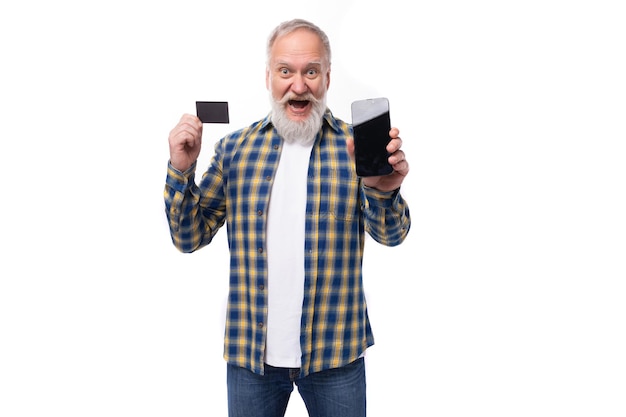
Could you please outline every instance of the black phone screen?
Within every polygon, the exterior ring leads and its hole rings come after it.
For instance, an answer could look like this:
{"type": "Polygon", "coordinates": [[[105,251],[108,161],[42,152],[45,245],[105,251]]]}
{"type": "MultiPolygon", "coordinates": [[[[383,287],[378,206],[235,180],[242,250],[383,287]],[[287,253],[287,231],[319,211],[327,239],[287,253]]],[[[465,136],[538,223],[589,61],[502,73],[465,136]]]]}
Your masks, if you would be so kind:
{"type": "Polygon", "coordinates": [[[388,110],[387,110],[373,117],[353,125],[356,171],[357,175],[364,177],[371,176],[389,175],[394,170],[388,162],[389,153],[385,150],[390,140],[389,134],[390,128],[390,115],[388,110]]]}

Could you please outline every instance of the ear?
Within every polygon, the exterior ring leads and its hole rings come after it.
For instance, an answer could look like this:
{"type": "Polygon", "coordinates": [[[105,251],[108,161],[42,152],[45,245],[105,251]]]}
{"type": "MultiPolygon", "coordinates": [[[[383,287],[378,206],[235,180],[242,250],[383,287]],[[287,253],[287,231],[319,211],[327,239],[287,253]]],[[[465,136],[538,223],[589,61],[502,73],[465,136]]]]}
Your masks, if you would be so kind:
{"type": "Polygon", "coordinates": [[[269,69],[266,69],[266,89],[269,90],[270,88],[270,76],[269,69]]]}
{"type": "Polygon", "coordinates": [[[331,74],[330,68],[327,72],[326,77],[326,90],[328,90],[330,83],[330,72],[331,74]]]}

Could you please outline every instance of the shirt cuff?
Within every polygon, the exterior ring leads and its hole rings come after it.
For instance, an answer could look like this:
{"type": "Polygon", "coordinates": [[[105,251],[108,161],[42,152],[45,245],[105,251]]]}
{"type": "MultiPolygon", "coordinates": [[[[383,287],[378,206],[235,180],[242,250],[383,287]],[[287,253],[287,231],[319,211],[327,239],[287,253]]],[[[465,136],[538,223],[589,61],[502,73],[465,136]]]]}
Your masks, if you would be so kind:
{"type": "Polygon", "coordinates": [[[195,161],[186,171],[182,172],[172,166],[168,160],[168,165],[166,183],[175,190],[184,193],[190,184],[194,182],[196,165],[195,161]]]}
{"type": "Polygon", "coordinates": [[[398,197],[400,188],[390,191],[381,191],[374,188],[369,187],[365,185],[362,185],[363,190],[364,194],[370,205],[375,205],[384,208],[388,208],[395,207],[398,197]]]}

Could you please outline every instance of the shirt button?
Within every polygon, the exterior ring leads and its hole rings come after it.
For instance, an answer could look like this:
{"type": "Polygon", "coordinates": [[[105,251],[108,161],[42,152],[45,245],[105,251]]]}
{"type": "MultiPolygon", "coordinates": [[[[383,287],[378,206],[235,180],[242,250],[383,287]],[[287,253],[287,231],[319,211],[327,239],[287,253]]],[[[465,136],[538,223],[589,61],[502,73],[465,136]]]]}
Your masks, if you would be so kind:
{"type": "Polygon", "coordinates": [[[270,177],[269,175],[264,178],[268,181],[272,180],[271,179],[271,175],[270,177]]]}
{"type": "Polygon", "coordinates": [[[265,288],[266,287],[262,284],[260,284],[258,288],[261,290],[264,290],[265,288]]]}
{"type": "Polygon", "coordinates": [[[258,325],[261,329],[262,328],[264,327],[264,323],[263,322],[259,322],[258,325]]]}
{"type": "Polygon", "coordinates": [[[257,212],[258,216],[262,216],[263,215],[263,211],[262,210],[258,210],[257,212]]]}
{"type": "Polygon", "coordinates": [[[258,249],[258,253],[263,253],[263,248],[259,247],[258,249]]]}
{"type": "Polygon", "coordinates": [[[279,146],[277,145],[273,145],[273,149],[276,150],[278,150],[279,146]]]}

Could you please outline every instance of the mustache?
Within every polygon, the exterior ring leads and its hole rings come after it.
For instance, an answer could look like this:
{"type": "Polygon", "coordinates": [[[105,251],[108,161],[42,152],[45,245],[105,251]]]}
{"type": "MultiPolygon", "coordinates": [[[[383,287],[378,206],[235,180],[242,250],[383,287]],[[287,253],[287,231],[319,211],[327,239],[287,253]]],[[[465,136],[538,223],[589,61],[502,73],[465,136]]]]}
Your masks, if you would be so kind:
{"type": "Polygon", "coordinates": [[[280,104],[285,104],[290,101],[292,100],[299,101],[309,101],[315,103],[319,102],[311,93],[307,93],[303,95],[298,95],[291,92],[287,92],[278,102],[280,104]]]}

